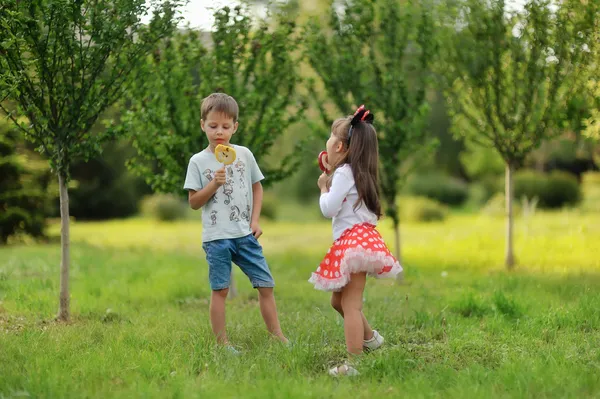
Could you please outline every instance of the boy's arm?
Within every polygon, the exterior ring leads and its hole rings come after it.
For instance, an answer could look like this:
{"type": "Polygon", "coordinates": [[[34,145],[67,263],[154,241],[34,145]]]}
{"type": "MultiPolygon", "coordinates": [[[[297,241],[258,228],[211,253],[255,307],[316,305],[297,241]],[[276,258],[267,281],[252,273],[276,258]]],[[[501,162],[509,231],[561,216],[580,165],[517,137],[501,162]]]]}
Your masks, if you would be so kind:
{"type": "Polygon", "coordinates": [[[203,207],[212,197],[215,194],[219,187],[214,180],[207,185],[199,191],[191,190],[188,191],[188,201],[190,206],[193,210],[197,210],[203,207]]]}
{"type": "Polygon", "coordinates": [[[193,190],[189,189],[188,200],[189,204],[192,209],[197,210],[204,206],[212,197],[220,187],[224,184],[226,180],[225,171],[225,166],[216,172],[214,178],[204,187],[198,191],[193,190]]]}
{"type": "Polygon", "coordinates": [[[260,180],[252,185],[253,205],[251,219],[251,229],[254,236],[258,238],[262,235],[262,231],[259,225],[259,220],[262,206],[263,194],[263,188],[260,180]]]}

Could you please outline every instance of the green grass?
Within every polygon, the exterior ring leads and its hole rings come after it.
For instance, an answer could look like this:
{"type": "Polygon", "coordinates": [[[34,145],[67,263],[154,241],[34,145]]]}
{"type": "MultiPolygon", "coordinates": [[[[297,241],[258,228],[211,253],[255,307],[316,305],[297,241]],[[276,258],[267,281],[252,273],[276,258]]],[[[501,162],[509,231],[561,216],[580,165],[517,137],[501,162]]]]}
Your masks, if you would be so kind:
{"type": "MultiPolygon", "coordinates": [[[[519,219],[516,224],[517,270],[510,273],[503,271],[503,219],[459,214],[442,223],[404,225],[402,229],[405,274],[403,283],[369,280],[365,295],[365,314],[387,340],[383,350],[364,356],[359,366],[362,375],[354,379],[331,379],[325,371],[345,357],[342,321],[329,306],[329,295],[315,290],[306,281],[330,243],[332,231],[326,222],[264,223],[263,244],[277,283],[276,293],[282,326],[295,345],[289,350],[268,337],[261,320],[255,293],[238,269],[239,297],[229,302],[227,315],[230,338],[244,353],[238,359],[216,349],[209,329],[207,268],[200,245],[200,224],[191,221],[169,224],[140,220],[72,224],[72,323],[65,325],[51,321],[57,306],[60,251],[58,245],[13,246],[0,249],[0,396],[62,397],[203,397],[297,398],[392,397],[598,397],[600,389],[600,214],[538,213],[530,220],[519,219]]],[[[380,226],[388,243],[394,240],[388,221],[380,226]]]]}

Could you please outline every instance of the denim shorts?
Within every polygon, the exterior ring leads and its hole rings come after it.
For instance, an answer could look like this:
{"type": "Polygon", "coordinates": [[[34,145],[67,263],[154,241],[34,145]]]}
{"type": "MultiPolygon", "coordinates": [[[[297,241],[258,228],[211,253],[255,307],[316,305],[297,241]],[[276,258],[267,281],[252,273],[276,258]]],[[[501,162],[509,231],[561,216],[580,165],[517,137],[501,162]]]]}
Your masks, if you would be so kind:
{"type": "Polygon", "coordinates": [[[274,281],[266,261],[263,255],[262,247],[254,236],[251,234],[244,237],[229,239],[223,239],[206,242],[203,243],[203,247],[209,267],[209,281],[212,290],[220,290],[229,288],[232,266],[232,262],[239,266],[249,279],[254,288],[269,287],[274,287],[274,281]]]}

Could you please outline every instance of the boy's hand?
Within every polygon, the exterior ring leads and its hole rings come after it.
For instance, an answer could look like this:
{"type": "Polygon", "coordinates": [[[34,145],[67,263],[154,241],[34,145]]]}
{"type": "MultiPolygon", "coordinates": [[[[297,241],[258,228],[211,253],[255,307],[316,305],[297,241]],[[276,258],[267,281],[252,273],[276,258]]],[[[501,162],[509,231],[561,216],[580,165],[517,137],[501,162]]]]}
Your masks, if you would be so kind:
{"type": "Polygon", "coordinates": [[[323,194],[323,192],[328,192],[327,187],[328,178],[329,178],[327,174],[323,173],[322,173],[319,178],[317,184],[323,194]]]}
{"type": "Polygon", "coordinates": [[[219,187],[225,184],[226,182],[226,175],[225,166],[222,167],[222,168],[216,171],[214,175],[214,179],[213,179],[215,182],[219,187]]]}
{"type": "Polygon", "coordinates": [[[256,239],[258,239],[262,234],[263,233],[261,228],[260,227],[258,222],[252,222],[250,227],[251,227],[252,234],[253,234],[256,239]]]}

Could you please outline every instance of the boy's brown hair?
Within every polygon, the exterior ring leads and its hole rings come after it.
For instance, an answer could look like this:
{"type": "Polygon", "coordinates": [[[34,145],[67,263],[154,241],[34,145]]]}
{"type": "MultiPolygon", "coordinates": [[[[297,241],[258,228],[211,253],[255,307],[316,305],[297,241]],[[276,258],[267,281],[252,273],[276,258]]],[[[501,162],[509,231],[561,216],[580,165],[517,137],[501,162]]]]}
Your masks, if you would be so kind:
{"type": "Polygon", "coordinates": [[[239,109],[237,102],[234,98],[224,93],[213,93],[202,100],[201,111],[201,118],[205,120],[210,112],[215,112],[222,113],[233,119],[234,123],[238,121],[239,109]]]}

